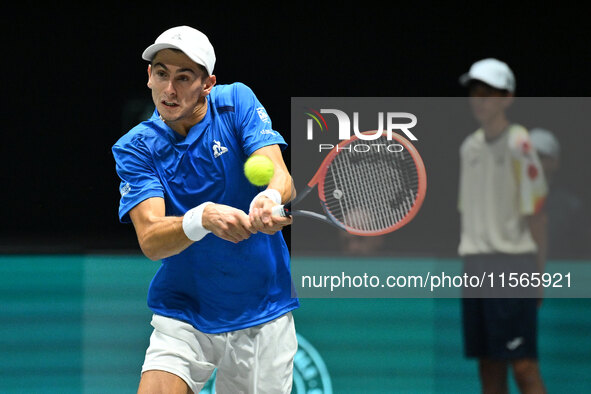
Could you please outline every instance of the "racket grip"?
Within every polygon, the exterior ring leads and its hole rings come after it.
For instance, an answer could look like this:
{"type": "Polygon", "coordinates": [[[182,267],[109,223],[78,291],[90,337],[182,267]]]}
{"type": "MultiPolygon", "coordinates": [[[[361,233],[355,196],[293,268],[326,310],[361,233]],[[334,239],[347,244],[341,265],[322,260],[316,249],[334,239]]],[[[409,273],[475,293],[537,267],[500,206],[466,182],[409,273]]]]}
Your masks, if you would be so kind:
{"type": "Polygon", "coordinates": [[[272,216],[289,217],[291,216],[290,209],[289,211],[289,207],[290,203],[283,205],[276,205],[272,207],[272,216]]]}

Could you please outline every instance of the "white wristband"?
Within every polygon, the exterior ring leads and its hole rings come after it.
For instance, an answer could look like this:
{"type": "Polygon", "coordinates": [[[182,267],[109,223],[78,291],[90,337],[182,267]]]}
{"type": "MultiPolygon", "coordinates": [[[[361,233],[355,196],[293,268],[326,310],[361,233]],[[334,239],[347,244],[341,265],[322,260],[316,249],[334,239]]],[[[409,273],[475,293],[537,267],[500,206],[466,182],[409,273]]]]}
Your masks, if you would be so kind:
{"type": "Polygon", "coordinates": [[[187,211],[183,217],[182,226],[185,234],[190,240],[195,241],[199,241],[206,235],[211,232],[204,228],[202,224],[202,217],[205,206],[213,203],[211,202],[204,202],[198,206],[187,211]]]}
{"type": "Polygon", "coordinates": [[[255,201],[261,196],[265,196],[272,200],[273,201],[278,204],[281,204],[281,195],[279,191],[275,189],[269,189],[269,188],[265,190],[256,195],[253,199],[250,204],[249,212],[251,211],[255,201]]]}

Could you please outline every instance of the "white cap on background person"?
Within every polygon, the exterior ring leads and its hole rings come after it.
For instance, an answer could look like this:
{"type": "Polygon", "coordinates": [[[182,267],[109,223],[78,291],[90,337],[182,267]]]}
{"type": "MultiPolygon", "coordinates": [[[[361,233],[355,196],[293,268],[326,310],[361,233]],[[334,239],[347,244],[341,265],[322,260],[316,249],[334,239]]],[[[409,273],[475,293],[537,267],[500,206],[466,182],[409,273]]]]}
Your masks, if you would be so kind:
{"type": "Polygon", "coordinates": [[[179,26],[168,29],[164,32],[156,39],[154,43],[145,49],[141,57],[145,60],[152,61],[157,52],[164,49],[177,49],[183,52],[196,63],[205,67],[209,75],[213,75],[213,71],[216,59],[214,49],[207,36],[203,33],[189,26],[179,26]]]}
{"type": "Polygon", "coordinates": [[[560,145],[557,139],[554,134],[550,131],[546,129],[540,128],[533,128],[529,131],[530,139],[532,145],[538,153],[546,155],[556,159],[560,158],[560,145]]]}
{"type": "Polygon", "coordinates": [[[507,64],[499,60],[492,58],[488,58],[476,62],[471,66],[468,72],[460,76],[460,82],[463,86],[467,86],[471,80],[476,80],[481,81],[499,90],[506,90],[512,93],[515,91],[515,86],[516,84],[514,74],[507,64]]]}

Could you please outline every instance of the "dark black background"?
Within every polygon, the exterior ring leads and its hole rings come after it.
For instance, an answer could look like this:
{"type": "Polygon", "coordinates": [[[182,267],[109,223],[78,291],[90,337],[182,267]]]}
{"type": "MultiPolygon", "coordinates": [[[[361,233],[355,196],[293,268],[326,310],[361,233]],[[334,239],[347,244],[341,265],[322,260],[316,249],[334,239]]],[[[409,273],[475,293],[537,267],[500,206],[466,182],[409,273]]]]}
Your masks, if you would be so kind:
{"type": "MultiPolygon", "coordinates": [[[[297,4],[279,7],[178,1],[155,3],[143,2],[133,6],[85,3],[77,8],[21,2],[3,13],[1,185],[2,211],[1,245],[3,251],[86,252],[101,250],[138,250],[133,227],[118,223],[118,181],[110,149],[114,142],[136,122],[129,105],[150,99],[145,63],[140,54],[164,29],[186,23],[208,34],[218,54],[215,72],[219,84],[241,81],[251,86],[271,116],[275,127],[289,140],[290,98],[300,96],[442,97],[466,95],[456,79],[475,61],[485,57],[496,57],[509,63],[516,75],[518,96],[589,96],[591,55],[587,25],[580,10],[504,7],[500,4],[485,10],[471,2],[440,5],[422,3],[382,6],[358,3],[353,7],[297,4]]],[[[432,235],[436,253],[454,254],[457,236],[454,207],[441,207],[452,230],[432,235]]],[[[581,171],[577,174],[566,174],[563,178],[589,198],[589,172],[581,171]]],[[[567,130],[560,131],[571,146],[590,142],[589,135],[569,136],[567,130]]],[[[450,174],[456,174],[455,157],[450,160],[450,174]]],[[[450,183],[448,201],[456,192],[456,185],[450,183]]],[[[417,240],[417,249],[430,239],[417,240]]]]}

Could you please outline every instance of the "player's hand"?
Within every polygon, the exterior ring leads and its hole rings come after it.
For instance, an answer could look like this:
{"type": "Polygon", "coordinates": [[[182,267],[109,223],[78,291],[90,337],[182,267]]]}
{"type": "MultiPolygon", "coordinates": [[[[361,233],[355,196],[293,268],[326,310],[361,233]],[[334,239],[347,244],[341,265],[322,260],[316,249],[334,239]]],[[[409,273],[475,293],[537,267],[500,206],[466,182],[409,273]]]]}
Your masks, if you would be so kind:
{"type": "Polygon", "coordinates": [[[279,231],[284,227],[292,224],[292,217],[286,217],[272,216],[272,207],[278,204],[265,196],[261,196],[254,201],[251,210],[249,214],[250,222],[255,230],[271,235],[279,231]]]}
{"type": "Polygon", "coordinates": [[[255,234],[257,232],[251,224],[249,217],[244,211],[222,204],[209,204],[204,209],[202,219],[202,223],[203,227],[222,239],[235,243],[242,241],[249,238],[251,234],[255,234]]]}

